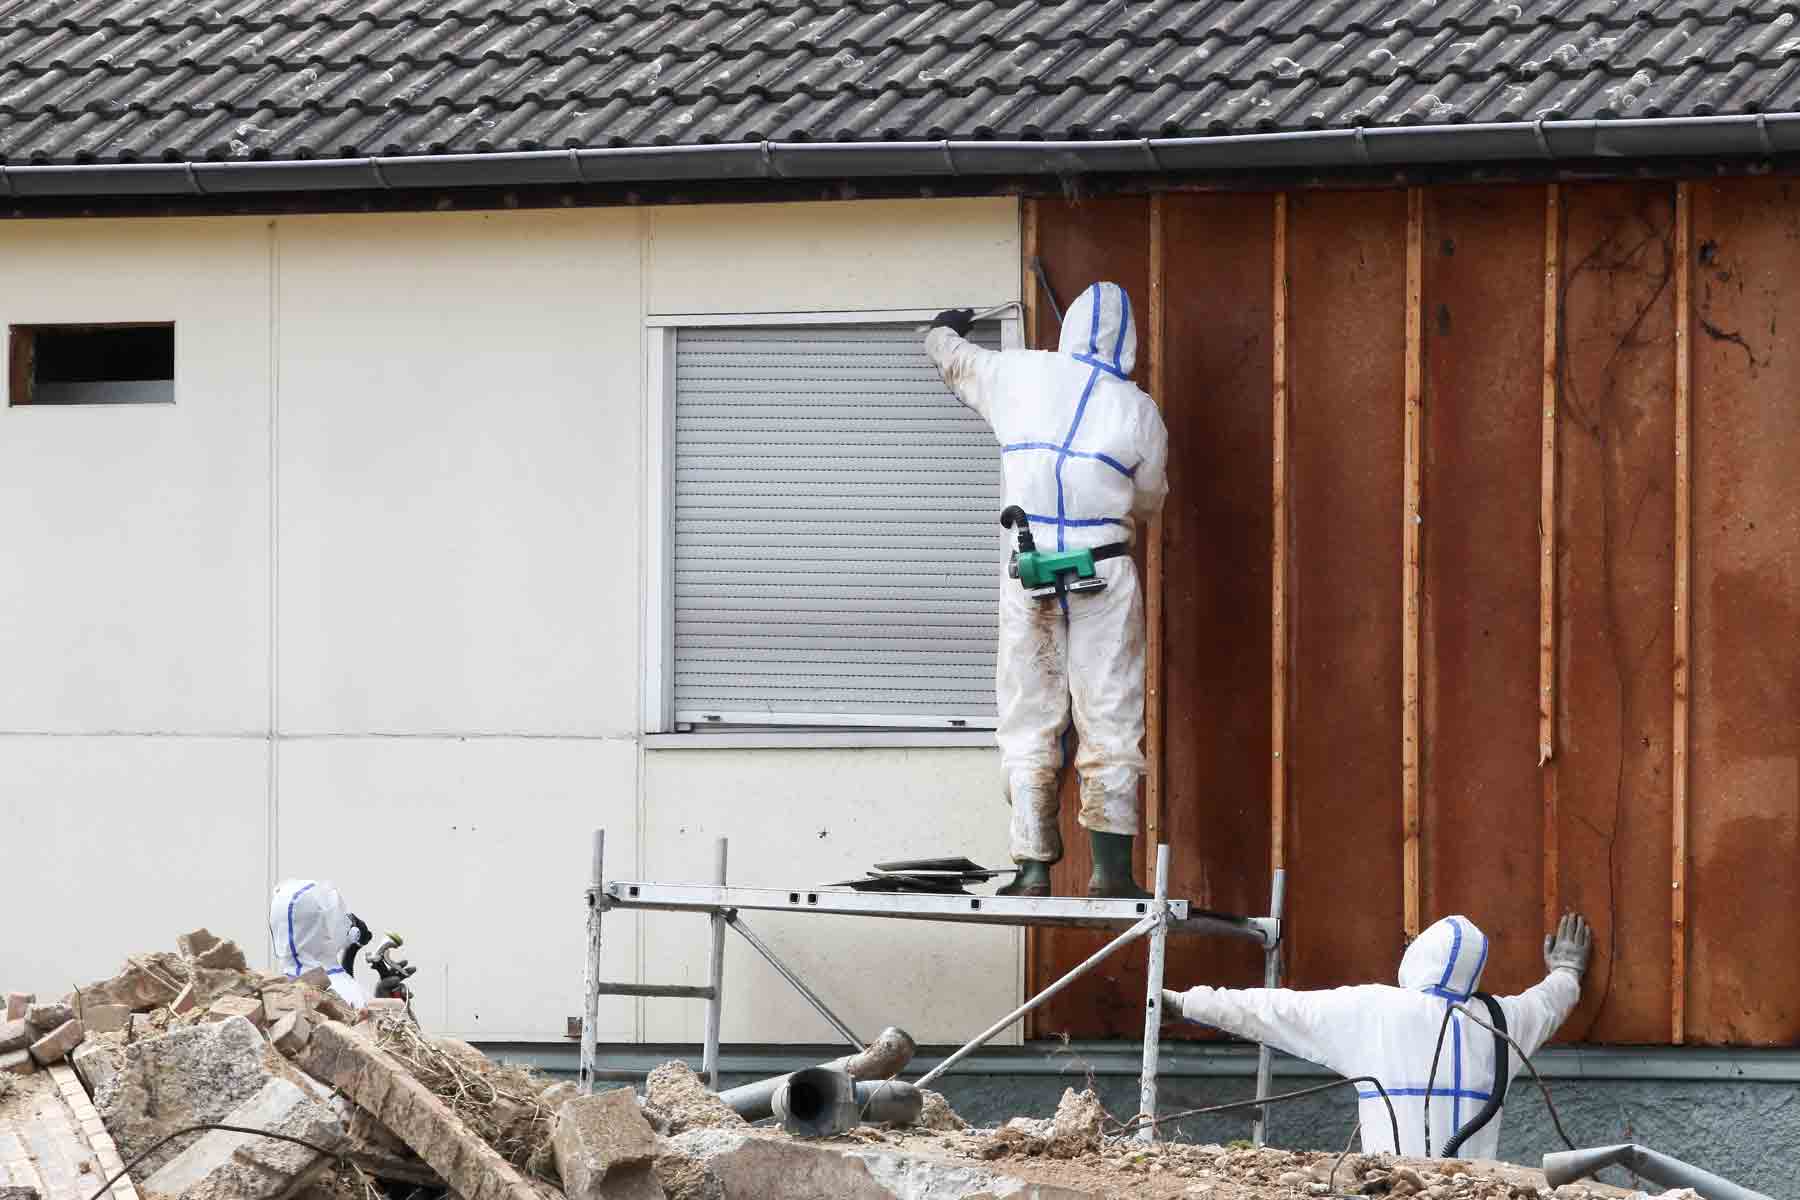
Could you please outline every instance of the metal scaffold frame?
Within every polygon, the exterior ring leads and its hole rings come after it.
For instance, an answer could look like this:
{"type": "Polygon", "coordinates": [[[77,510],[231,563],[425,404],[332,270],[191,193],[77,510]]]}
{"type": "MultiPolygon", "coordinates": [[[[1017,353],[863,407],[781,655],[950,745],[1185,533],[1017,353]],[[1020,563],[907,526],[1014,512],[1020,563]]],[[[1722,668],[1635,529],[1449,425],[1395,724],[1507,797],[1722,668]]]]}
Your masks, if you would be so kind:
{"type": "MultiPolygon", "coordinates": [[[[1145,937],[1150,941],[1140,1093],[1141,1140],[1154,1140],[1164,967],[1168,934],[1202,934],[1252,939],[1264,948],[1266,985],[1278,983],[1285,872],[1275,871],[1270,916],[1243,917],[1207,911],[1168,897],[1170,850],[1159,844],[1153,897],[1141,900],[854,891],[824,888],[786,890],[727,886],[727,839],[718,838],[713,884],[665,884],[640,881],[605,881],[603,829],[594,833],[591,880],[586,892],[588,942],[581,1044],[580,1090],[589,1093],[598,1077],[596,1029],[601,996],[701,999],[706,1003],[702,1070],[711,1089],[718,1090],[725,931],[734,929],[859,1053],[867,1044],[741,918],[746,910],[1031,927],[1121,929],[1111,942],[967,1042],[916,1082],[925,1087],[1119,950],[1145,937]],[[602,918],[609,909],[707,914],[712,932],[708,983],[704,986],[609,983],[601,978],[602,918]]],[[[1256,1099],[1268,1095],[1271,1051],[1264,1045],[1259,1054],[1256,1099]]],[[[1267,1107],[1257,1108],[1252,1140],[1264,1143],[1267,1107]]]]}

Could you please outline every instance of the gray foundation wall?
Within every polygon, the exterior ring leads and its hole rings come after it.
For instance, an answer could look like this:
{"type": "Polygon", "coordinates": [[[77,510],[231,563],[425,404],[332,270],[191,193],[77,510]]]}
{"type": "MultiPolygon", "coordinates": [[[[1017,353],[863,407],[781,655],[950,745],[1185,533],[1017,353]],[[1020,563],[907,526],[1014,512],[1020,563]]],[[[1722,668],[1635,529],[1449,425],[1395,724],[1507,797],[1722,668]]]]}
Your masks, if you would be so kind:
{"type": "MultiPolygon", "coordinates": [[[[1536,1057],[1566,1130],[1579,1147],[1631,1141],[1644,1144],[1776,1197],[1800,1196],[1800,1050],[1725,1051],[1675,1048],[1555,1048],[1536,1057]]],[[[964,1118],[977,1125],[997,1125],[1014,1116],[1049,1117],[1065,1088],[1093,1086],[1110,1112],[1124,1119],[1137,1112],[1138,1054],[1129,1046],[1076,1044],[980,1052],[934,1084],[964,1118]]],[[[1163,1054],[1159,1080],[1159,1112],[1168,1113],[1248,1098],[1254,1094],[1254,1048],[1179,1047],[1163,1054]]],[[[1282,1104],[1272,1110],[1269,1143],[1284,1148],[1341,1150],[1358,1120],[1351,1087],[1282,1104]]],[[[1520,1074],[1503,1113],[1501,1157],[1536,1166],[1545,1152],[1562,1148],[1541,1093],[1527,1074],[1520,1074]]],[[[734,1086],[837,1056],[839,1047],[726,1047],[722,1057],[722,1086],[734,1086]]],[[[633,1045],[601,1048],[602,1070],[640,1077],[656,1064],[678,1056],[699,1069],[698,1047],[633,1045]]],[[[1173,1139],[1219,1144],[1250,1136],[1250,1113],[1240,1112],[1191,1118],[1163,1128],[1173,1139]]],[[[486,1044],[493,1056],[572,1076],[578,1067],[576,1048],[486,1044]]],[[[1272,1092],[1304,1088],[1333,1078],[1330,1073],[1305,1062],[1278,1056],[1272,1092]]],[[[949,1050],[933,1046],[921,1052],[903,1078],[915,1078],[949,1050]]],[[[1615,1170],[1607,1181],[1623,1185],[1633,1182],[1615,1170]]]]}

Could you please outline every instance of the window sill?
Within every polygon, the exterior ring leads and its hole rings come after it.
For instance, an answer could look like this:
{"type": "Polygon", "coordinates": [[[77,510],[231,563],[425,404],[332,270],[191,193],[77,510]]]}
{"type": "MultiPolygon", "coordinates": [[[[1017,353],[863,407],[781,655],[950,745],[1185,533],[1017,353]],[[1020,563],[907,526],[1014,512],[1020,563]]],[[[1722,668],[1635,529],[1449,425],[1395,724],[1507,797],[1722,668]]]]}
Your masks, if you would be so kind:
{"type": "Polygon", "coordinates": [[[893,748],[995,748],[995,736],[992,730],[953,731],[949,730],[885,731],[873,730],[746,730],[645,734],[642,740],[645,748],[651,750],[893,748]]]}

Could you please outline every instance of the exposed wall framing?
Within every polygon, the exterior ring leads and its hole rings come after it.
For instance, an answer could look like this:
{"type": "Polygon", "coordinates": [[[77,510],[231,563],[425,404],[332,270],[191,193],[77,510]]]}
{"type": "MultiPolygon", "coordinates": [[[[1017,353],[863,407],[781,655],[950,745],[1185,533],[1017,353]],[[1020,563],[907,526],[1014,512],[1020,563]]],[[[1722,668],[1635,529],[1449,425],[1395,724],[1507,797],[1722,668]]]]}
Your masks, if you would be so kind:
{"type": "Polygon", "coordinates": [[[1558,918],[1560,910],[1557,772],[1551,765],[1556,751],[1557,692],[1557,594],[1558,460],[1559,330],[1562,226],[1561,194],[1558,184],[1546,186],[1543,292],[1543,374],[1539,538],[1539,736],[1538,753],[1543,811],[1543,916],[1547,927],[1558,918]]]}
{"type": "MultiPolygon", "coordinates": [[[[1144,791],[1144,836],[1142,843],[1146,887],[1155,874],[1158,845],[1164,834],[1163,803],[1164,673],[1164,520],[1159,512],[1144,534],[1146,637],[1146,773],[1144,791]]],[[[1151,198],[1149,220],[1149,290],[1147,320],[1149,394],[1159,407],[1166,403],[1164,334],[1166,301],[1163,246],[1165,196],[1158,195],[1151,198]]]]}
{"type": "Polygon", "coordinates": [[[1270,711],[1271,735],[1270,796],[1270,870],[1283,870],[1286,864],[1285,833],[1288,797],[1288,767],[1284,757],[1288,705],[1290,644],[1287,605],[1289,578],[1290,537],[1288,495],[1288,314],[1287,195],[1278,192],[1273,199],[1272,318],[1272,447],[1271,628],[1270,711]]]}
{"type": "Polygon", "coordinates": [[[1422,930],[1421,891],[1421,572],[1424,413],[1423,408],[1422,267],[1423,191],[1415,187],[1407,192],[1405,338],[1403,563],[1402,584],[1402,833],[1404,928],[1409,939],[1422,930]]]}
{"type": "Polygon", "coordinates": [[[1692,551],[1691,396],[1692,261],[1693,257],[1691,184],[1677,184],[1674,264],[1676,299],[1675,355],[1674,591],[1673,622],[1672,840],[1670,934],[1670,1041],[1678,1046],[1686,1040],[1688,790],[1690,665],[1692,624],[1690,599],[1692,551]]]}

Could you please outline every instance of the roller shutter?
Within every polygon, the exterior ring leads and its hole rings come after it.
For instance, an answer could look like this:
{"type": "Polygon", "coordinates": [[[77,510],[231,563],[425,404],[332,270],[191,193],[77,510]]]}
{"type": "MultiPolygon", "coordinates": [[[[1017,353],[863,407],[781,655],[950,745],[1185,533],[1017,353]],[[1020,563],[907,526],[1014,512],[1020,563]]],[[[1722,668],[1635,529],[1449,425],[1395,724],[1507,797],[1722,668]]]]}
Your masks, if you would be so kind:
{"type": "MultiPolygon", "coordinates": [[[[1002,548],[1000,454],[989,429],[946,390],[911,325],[820,325],[792,327],[683,328],[676,332],[674,463],[674,702],[677,725],[806,725],[991,728],[995,720],[996,577],[1002,548]]],[[[973,340],[998,349],[1000,328],[993,323],[976,329],[973,340]]]]}

